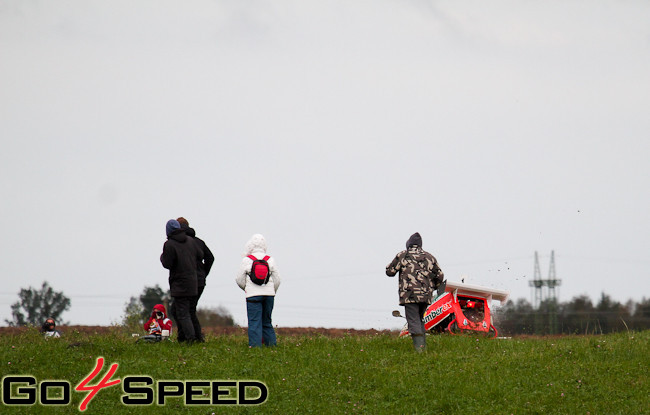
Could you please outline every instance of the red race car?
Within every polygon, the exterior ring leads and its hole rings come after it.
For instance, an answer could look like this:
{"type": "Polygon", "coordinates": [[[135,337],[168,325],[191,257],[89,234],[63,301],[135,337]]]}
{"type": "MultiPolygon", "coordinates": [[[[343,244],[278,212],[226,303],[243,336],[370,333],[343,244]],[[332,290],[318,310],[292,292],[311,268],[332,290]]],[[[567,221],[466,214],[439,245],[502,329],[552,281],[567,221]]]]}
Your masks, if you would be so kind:
{"type": "MultiPolygon", "coordinates": [[[[488,336],[497,337],[497,331],[492,322],[490,306],[493,299],[504,303],[510,295],[507,291],[456,282],[446,281],[439,287],[437,295],[424,313],[425,330],[434,333],[448,332],[454,334],[466,332],[473,332],[482,333],[488,336]]],[[[400,337],[408,335],[408,327],[406,324],[400,332],[400,337]]],[[[399,311],[394,311],[392,315],[401,316],[399,311]]]]}

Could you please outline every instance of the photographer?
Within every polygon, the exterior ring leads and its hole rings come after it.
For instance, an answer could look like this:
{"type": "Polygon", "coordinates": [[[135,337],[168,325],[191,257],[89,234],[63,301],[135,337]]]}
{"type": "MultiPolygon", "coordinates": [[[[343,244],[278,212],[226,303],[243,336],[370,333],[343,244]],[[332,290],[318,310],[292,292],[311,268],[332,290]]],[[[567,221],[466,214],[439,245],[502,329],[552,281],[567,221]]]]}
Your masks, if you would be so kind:
{"type": "Polygon", "coordinates": [[[54,319],[52,318],[48,318],[43,324],[41,328],[41,333],[46,337],[53,337],[57,338],[62,336],[61,335],[60,331],[56,330],[56,324],[54,319]]]}
{"type": "Polygon", "coordinates": [[[171,335],[172,331],[172,321],[167,317],[165,308],[163,304],[158,304],[154,306],[150,317],[144,325],[144,328],[148,335],[157,335],[162,336],[164,330],[168,330],[167,336],[171,335]]]}

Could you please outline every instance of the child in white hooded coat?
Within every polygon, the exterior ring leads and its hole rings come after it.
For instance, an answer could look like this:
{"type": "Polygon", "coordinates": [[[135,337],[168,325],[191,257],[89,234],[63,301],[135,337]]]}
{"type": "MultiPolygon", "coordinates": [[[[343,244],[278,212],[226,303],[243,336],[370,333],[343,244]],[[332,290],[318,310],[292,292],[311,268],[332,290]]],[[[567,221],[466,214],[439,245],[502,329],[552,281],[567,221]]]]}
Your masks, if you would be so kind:
{"type": "Polygon", "coordinates": [[[274,298],[280,283],[280,276],[274,258],[270,256],[267,261],[270,274],[267,283],[260,285],[253,282],[249,275],[254,261],[247,256],[251,255],[260,260],[267,256],[267,245],[264,237],[260,234],[254,234],[245,246],[245,252],[235,281],[241,289],[245,291],[246,295],[249,347],[273,346],[277,344],[275,332],[272,323],[272,313],[274,305],[274,298]]]}

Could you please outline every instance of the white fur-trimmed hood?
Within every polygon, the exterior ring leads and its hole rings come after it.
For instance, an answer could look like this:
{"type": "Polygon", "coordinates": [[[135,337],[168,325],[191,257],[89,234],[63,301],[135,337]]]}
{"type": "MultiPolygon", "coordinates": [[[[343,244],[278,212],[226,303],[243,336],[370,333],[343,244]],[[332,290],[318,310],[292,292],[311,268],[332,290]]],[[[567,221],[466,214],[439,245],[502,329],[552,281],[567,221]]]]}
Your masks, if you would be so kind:
{"type": "Polygon", "coordinates": [[[252,282],[248,276],[253,262],[247,255],[252,255],[261,260],[267,254],[267,244],[263,235],[255,233],[245,245],[245,250],[237,275],[235,279],[237,284],[246,294],[246,298],[257,296],[274,296],[280,284],[280,276],[274,258],[271,256],[268,261],[269,268],[271,273],[268,283],[262,285],[258,285],[252,282]]]}
{"type": "Polygon", "coordinates": [[[245,247],[245,251],[243,256],[247,256],[257,252],[258,253],[267,253],[267,244],[265,239],[263,235],[259,234],[254,234],[246,244],[245,247]]]}

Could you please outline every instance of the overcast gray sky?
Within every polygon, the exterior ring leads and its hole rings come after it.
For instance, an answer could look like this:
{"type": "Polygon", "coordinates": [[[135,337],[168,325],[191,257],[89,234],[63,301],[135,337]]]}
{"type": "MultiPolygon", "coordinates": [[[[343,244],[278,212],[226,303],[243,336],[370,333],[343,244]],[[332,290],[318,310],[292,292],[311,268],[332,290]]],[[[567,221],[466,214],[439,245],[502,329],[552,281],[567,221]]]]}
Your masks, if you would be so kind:
{"type": "Polygon", "coordinates": [[[621,302],[650,295],[650,162],[650,3],[646,1],[385,1],[48,1],[0,0],[0,215],[3,219],[3,236],[0,240],[0,320],[9,319],[20,288],[37,287],[45,280],[72,299],[72,307],[62,318],[74,324],[107,324],[120,321],[126,301],[147,286],[167,286],[167,271],[159,264],[167,219],[185,216],[217,257],[200,307],[225,306],[240,324],[246,324],[244,296],[233,280],[246,242],[253,233],[264,233],[283,277],[274,312],[274,325],[393,328],[402,325],[389,314],[398,305],[397,279],[385,277],[384,269],[414,231],[422,233],[424,248],[435,255],[448,278],[511,291],[512,297],[530,300],[535,251],[539,251],[542,276],[548,276],[550,253],[554,249],[561,302],[586,293],[595,303],[603,291],[621,302]]]}

